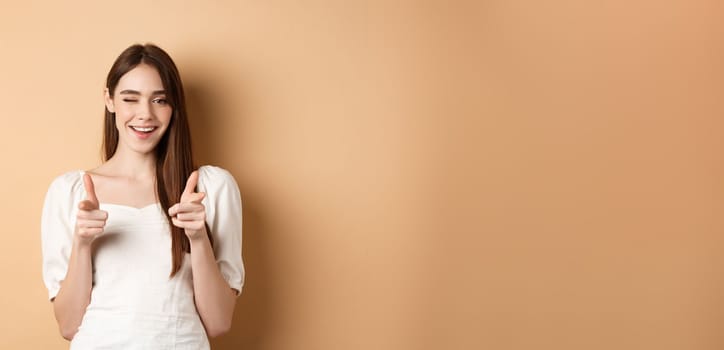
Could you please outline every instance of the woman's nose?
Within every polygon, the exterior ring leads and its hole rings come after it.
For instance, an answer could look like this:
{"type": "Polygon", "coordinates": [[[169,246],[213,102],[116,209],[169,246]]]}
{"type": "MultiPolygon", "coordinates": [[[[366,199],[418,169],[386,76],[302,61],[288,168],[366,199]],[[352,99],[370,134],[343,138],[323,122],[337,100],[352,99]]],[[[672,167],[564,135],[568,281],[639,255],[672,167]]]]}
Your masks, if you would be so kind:
{"type": "Polygon", "coordinates": [[[137,112],[137,116],[141,119],[151,119],[154,117],[153,114],[153,110],[151,106],[152,101],[147,103],[144,103],[140,104],[139,110],[137,112]]]}

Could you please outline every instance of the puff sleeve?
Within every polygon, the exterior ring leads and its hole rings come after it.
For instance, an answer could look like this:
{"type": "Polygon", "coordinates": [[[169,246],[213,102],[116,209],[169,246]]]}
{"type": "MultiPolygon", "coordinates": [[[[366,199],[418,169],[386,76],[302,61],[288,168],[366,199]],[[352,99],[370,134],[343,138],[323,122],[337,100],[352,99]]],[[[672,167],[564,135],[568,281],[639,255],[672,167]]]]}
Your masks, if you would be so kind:
{"type": "Polygon", "coordinates": [[[207,193],[202,202],[206,209],[207,216],[206,221],[210,229],[213,240],[213,249],[218,267],[223,277],[231,287],[237,291],[237,296],[241,293],[245,277],[245,271],[242,258],[242,206],[239,188],[234,178],[227,170],[214,166],[206,165],[199,168],[199,174],[198,191],[207,193]]]}
{"type": "Polygon", "coordinates": [[[48,291],[48,296],[51,301],[55,298],[66,275],[72,246],[72,241],[76,212],[75,208],[79,194],[77,190],[80,179],[80,172],[69,172],[54,179],[47,190],[42,211],[41,224],[42,272],[44,283],[48,291]]]}

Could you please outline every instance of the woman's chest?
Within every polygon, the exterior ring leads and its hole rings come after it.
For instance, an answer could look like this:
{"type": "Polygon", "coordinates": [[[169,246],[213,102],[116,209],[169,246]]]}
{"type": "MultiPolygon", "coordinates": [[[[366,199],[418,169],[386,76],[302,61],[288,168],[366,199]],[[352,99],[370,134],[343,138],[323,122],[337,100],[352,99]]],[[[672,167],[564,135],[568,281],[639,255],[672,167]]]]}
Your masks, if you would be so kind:
{"type": "Polygon", "coordinates": [[[95,192],[100,203],[114,203],[118,206],[136,209],[142,209],[150,205],[157,203],[155,181],[145,180],[133,180],[103,176],[94,176],[94,182],[95,192]]]}
{"type": "Polygon", "coordinates": [[[124,206],[101,203],[100,208],[108,212],[108,218],[102,235],[97,238],[93,245],[92,259],[93,263],[94,279],[98,281],[118,282],[128,276],[138,279],[151,281],[161,278],[168,278],[171,270],[172,257],[171,252],[171,239],[168,221],[163,213],[160,205],[151,205],[140,209],[124,206]]]}

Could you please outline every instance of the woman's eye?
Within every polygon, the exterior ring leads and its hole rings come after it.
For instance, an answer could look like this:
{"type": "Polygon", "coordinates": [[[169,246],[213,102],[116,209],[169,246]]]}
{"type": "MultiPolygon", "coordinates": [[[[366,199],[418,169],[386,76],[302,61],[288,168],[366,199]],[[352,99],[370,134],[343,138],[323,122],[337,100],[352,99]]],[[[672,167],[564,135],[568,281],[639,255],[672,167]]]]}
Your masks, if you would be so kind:
{"type": "Polygon", "coordinates": [[[123,99],[124,102],[137,102],[137,100],[131,99],[123,99]]]}
{"type": "Polygon", "coordinates": [[[156,100],[152,100],[156,103],[163,104],[167,104],[167,100],[163,99],[154,99],[156,100]]]}

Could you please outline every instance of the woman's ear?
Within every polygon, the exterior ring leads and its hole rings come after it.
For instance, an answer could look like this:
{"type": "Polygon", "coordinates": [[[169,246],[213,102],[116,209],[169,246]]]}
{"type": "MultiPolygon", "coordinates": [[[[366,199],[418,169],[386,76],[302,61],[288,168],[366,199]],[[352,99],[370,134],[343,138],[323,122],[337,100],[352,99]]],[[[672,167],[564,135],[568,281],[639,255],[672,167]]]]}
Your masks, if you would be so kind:
{"type": "Polygon", "coordinates": [[[109,90],[110,89],[106,88],[104,90],[104,102],[108,111],[112,113],[115,113],[114,107],[113,100],[110,95],[109,90]]]}

